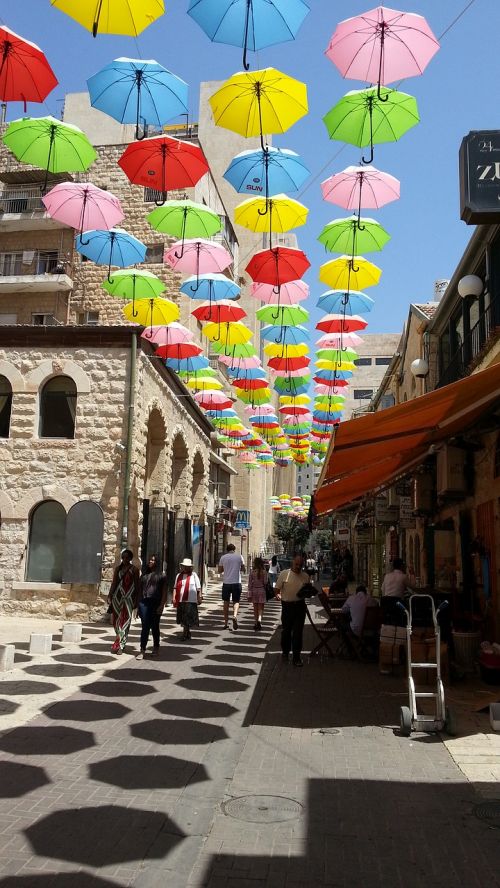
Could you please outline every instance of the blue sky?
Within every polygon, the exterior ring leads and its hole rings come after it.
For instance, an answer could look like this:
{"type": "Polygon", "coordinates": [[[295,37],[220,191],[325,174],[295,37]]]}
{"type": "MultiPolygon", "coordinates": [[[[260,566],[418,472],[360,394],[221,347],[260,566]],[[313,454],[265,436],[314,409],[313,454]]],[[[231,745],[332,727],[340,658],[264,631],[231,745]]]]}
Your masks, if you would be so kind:
{"type": "MultiPolygon", "coordinates": [[[[401,200],[368,215],[376,216],[393,237],[384,251],[367,256],[384,269],[380,285],[367,291],[376,301],[366,332],[400,332],[411,301],[422,302],[432,298],[435,279],[450,277],[473,230],[459,219],[458,151],[462,137],[471,130],[500,127],[498,88],[500,81],[500,55],[497,44],[500,21],[499,0],[476,0],[442,40],[442,48],[422,76],[407,81],[400,88],[417,97],[422,122],[398,142],[376,147],[375,165],[401,179],[401,200]]],[[[241,51],[212,43],[186,13],[189,0],[166,0],[167,13],[135,41],[131,38],[93,37],[71,19],[50,7],[49,0],[20,0],[2,5],[4,24],[43,47],[60,81],[41,113],[59,114],[64,92],[84,90],[88,77],[117,56],[154,58],[190,83],[191,118],[197,119],[198,85],[201,80],[223,79],[241,69],[241,51]]],[[[315,300],[325,288],[316,278],[319,265],[331,257],[315,239],[326,222],[346,214],[341,209],[322,201],[319,183],[324,178],[359,160],[360,150],[329,140],[321,118],[347,91],[363,85],[343,78],[323,53],[338,21],[369,9],[374,4],[347,0],[309,0],[311,10],[295,42],[268,48],[252,58],[252,68],[272,65],[308,83],[310,114],[274,143],[299,152],[313,174],[297,197],[311,209],[307,226],[297,230],[301,246],[307,253],[313,266],[307,276],[315,300]]],[[[465,8],[468,0],[412,0],[397,7],[425,15],[437,35],[441,34],[465,8]]],[[[19,105],[10,107],[10,117],[23,113],[19,105]]],[[[33,104],[30,111],[36,116],[39,109],[33,104]]]]}

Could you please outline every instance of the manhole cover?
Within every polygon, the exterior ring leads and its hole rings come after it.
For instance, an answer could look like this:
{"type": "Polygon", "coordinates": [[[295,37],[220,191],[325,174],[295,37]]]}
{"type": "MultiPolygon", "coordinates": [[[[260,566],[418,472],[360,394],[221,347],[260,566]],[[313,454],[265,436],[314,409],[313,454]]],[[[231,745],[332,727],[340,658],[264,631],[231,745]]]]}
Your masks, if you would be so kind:
{"type": "Polygon", "coordinates": [[[492,800],[494,801],[484,802],[474,808],[473,812],[476,817],[487,824],[492,828],[500,829],[500,800],[492,800]]]}
{"type": "Polygon", "coordinates": [[[251,795],[236,798],[222,804],[222,810],[226,815],[242,821],[258,823],[276,823],[296,819],[302,815],[303,811],[302,805],[294,799],[284,797],[268,795],[251,795]]]}

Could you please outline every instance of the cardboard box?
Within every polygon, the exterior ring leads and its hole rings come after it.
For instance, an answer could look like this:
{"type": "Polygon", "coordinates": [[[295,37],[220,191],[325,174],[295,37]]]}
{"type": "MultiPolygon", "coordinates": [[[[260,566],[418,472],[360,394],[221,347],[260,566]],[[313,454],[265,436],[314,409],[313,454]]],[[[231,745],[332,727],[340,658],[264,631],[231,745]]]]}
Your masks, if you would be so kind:
{"type": "Polygon", "coordinates": [[[392,641],[397,639],[402,641],[406,641],[407,633],[405,627],[399,627],[388,625],[382,624],[380,631],[380,635],[381,641],[383,640],[392,641]]]}
{"type": "Polygon", "coordinates": [[[396,666],[400,664],[405,646],[401,644],[400,640],[381,640],[379,650],[379,668],[382,673],[387,673],[392,672],[394,666],[396,666]]]}

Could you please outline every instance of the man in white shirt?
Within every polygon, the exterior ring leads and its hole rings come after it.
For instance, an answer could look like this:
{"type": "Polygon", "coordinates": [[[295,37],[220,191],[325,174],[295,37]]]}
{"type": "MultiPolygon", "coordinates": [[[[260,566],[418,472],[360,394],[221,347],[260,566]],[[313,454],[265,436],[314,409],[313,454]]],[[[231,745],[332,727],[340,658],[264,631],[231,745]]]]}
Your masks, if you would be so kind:
{"type": "Polygon", "coordinates": [[[385,575],[382,585],[382,595],[390,597],[403,598],[409,586],[408,578],[404,569],[404,562],[399,558],[395,558],[392,563],[393,569],[385,575]]]}
{"type": "Polygon", "coordinates": [[[232,597],[233,607],[233,617],[232,621],[234,630],[238,630],[238,625],[237,618],[242,589],[241,580],[241,572],[245,570],[245,563],[241,554],[236,553],[236,549],[234,544],[228,544],[226,552],[220,559],[218,567],[219,574],[223,574],[222,595],[224,619],[224,629],[229,628],[228,624],[229,614],[229,603],[232,597]]]}
{"type": "Polygon", "coordinates": [[[367,594],[366,586],[362,585],[358,585],[355,593],[349,596],[342,608],[342,614],[349,615],[350,620],[349,627],[356,637],[361,637],[364,623],[366,610],[370,600],[367,594]]]}
{"type": "Polygon", "coordinates": [[[292,650],[293,665],[298,666],[303,666],[301,656],[303,631],[306,614],[306,607],[305,600],[297,596],[303,586],[310,583],[309,575],[303,570],[303,558],[301,554],[296,554],[293,559],[291,569],[281,571],[278,577],[275,588],[277,592],[276,598],[282,602],[282,630],[281,637],[282,659],[288,662],[290,650],[292,650]]]}

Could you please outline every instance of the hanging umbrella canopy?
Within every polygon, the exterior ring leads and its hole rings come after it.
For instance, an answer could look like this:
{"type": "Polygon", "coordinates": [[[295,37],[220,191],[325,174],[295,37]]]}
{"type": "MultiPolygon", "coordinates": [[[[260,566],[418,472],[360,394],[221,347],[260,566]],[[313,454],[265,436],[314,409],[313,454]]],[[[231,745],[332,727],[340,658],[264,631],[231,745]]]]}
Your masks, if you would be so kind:
{"type": "Polygon", "coordinates": [[[354,332],[365,329],[368,323],[360,316],[355,315],[351,316],[345,316],[342,314],[332,314],[326,316],[316,324],[316,329],[328,333],[347,333],[354,332]]]}
{"type": "Polygon", "coordinates": [[[183,325],[177,322],[172,322],[167,326],[163,325],[159,325],[150,332],[148,331],[147,339],[157,345],[176,345],[188,343],[192,340],[192,333],[183,325]]]}
{"type": "Polygon", "coordinates": [[[284,194],[279,194],[271,198],[252,197],[235,207],[235,222],[253,232],[262,233],[269,231],[283,233],[305,224],[307,220],[308,210],[303,204],[288,197],[284,194]]]}
{"type": "Polygon", "coordinates": [[[326,390],[331,389],[335,390],[336,389],[340,390],[348,386],[349,384],[348,380],[335,378],[330,377],[326,371],[318,371],[316,375],[313,377],[313,381],[326,390]],[[319,375],[322,374],[327,374],[327,375],[319,375]]]}
{"type": "Polygon", "coordinates": [[[335,361],[325,360],[317,360],[316,365],[318,369],[335,370],[355,370],[356,365],[350,362],[335,361]]]}
{"type": "Polygon", "coordinates": [[[238,321],[247,316],[246,312],[239,306],[227,300],[221,300],[215,303],[209,302],[203,303],[197,308],[190,313],[201,322],[210,322],[217,323],[238,321]]]}
{"type": "Polygon", "coordinates": [[[115,227],[125,218],[120,202],[116,196],[90,183],[63,182],[52,188],[42,199],[50,217],[57,220],[81,233],[85,230],[108,230],[115,227]]]}
{"type": "Polygon", "coordinates": [[[256,355],[248,357],[241,357],[237,358],[230,355],[229,356],[223,355],[219,355],[217,359],[228,367],[227,373],[239,373],[244,370],[257,369],[261,367],[261,361],[256,355]]]}
{"type": "Polygon", "coordinates": [[[209,166],[201,148],[193,143],[166,136],[155,136],[129,144],[117,163],[125,173],[131,183],[158,190],[162,195],[162,204],[168,191],[193,187],[208,172],[209,166]]]}
{"type": "Polygon", "coordinates": [[[108,281],[112,283],[111,272],[111,267],[116,266],[123,268],[138,263],[144,262],[147,246],[128,233],[120,229],[112,229],[108,230],[100,230],[86,231],[76,238],[75,246],[77,250],[88,259],[100,265],[108,265],[108,281]]]}
{"type": "Polygon", "coordinates": [[[241,390],[238,397],[245,403],[250,404],[254,407],[258,404],[267,404],[271,396],[271,392],[269,388],[252,391],[247,391],[241,390]]]}
{"type": "Polygon", "coordinates": [[[123,307],[123,313],[126,319],[133,322],[144,326],[151,327],[159,325],[167,325],[173,321],[177,321],[179,317],[179,306],[170,300],[159,297],[155,298],[141,300],[135,304],[129,303],[123,307]]]}
{"type": "Polygon", "coordinates": [[[14,101],[23,102],[25,107],[27,102],[43,102],[48,94],[54,89],[58,82],[42,50],[35,44],[18,35],[4,24],[0,29],[0,101],[5,103],[14,101]]]}
{"type": "Polygon", "coordinates": [[[304,327],[299,325],[295,326],[269,325],[262,328],[261,333],[261,339],[274,341],[275,343],[292,344],[302,343],[308,341],[309,337],[309,331],[304,327]]]}
{"type": "MultiPolygon", "coordinates": [[[[202,353],[203,349],[198,345],[192,341],[182,343],[158,346],[156,353],[157,356],[167,359],[179,360],[198,357],[202,353]]],[[[148,338],[146,330],[145,338],[148,338]]]]}
{"type": "Polygon", "coordinates": [[[39,118],[27,117],[12,121],[8,126],[2,138],[3,142],[19,161],[53,173],[83,171],[88,169],[97,157],[97,153],[84,133],[77,127],[58,120],[50,116],[39,118]]]}
{"type": "Polygon", "coordinates": [[[391,202],[400,198],[400,181],[388,173],[382,172],[370,165],[364,166],[349,166],[342,172],[332,176],[321,183],[323,199],[333,203],[347,210],[360,212],[362,208],[367,209],[378,209],[391,202]]]}
{"type": "Polygon", "coordinates": [[[267,379],[266,374],[262,367],[257,367],[246,369],[240,369],[228,367],[228,375],[234,379],[267,379]]]}
{"type": "Polygon", "coordinates": [[[212,408],[207,411],[207,416],[214,419],[218,421],[221,420],[232,418],[238,419],[237,415],[234,409],[232,407],[224,409],[212,408]]]}
{"type": "Polygon", "coordinates": [[[320,369],[316,371],[315,380],[330,381],[341,380],[345,381],[353,376],[353,371],[333,370],[320,369]]]}
{"type": "Polygon", "coordinates": [[[304,184],[310,173],[298,154],[290,150],[269,146],[264,150],[254,150],[244,151],[235,156],[224,174],[224,178],[229,182],[238,193],[251,194],[270,196],[297,191],[304,184]]]}
{"type": "Polygon", "coordinates": [[[334,289],[350,290],[351,286],[355,290],[362,290],[367,287],[378,284],[382,273],[377,266],[360,256],[343,256],[320,265],[319,280],[334,289]]]}
{"type": "Polygon", "coordinates": [[[275,378],[279,376],[285,376],[290,379],[292,378],[303,377],[306,372],[309,372],[307,367],[302,366],[295,369],[285,369],[279,370],[268,367],[268,373],[270,377],[271,381],[275,378]]]}
{"type": "Polygon", "coordinates": [[[296,395],[306,393],[309,387],[310,378],[309,374],[304,376],[295,378],[279,377],[274,381],[274,387],[276,391],[290,395],[296,395]]]}
{"type": "Polygon", "coordinates": [[[308,407],[304,405],[293,405],[287,404],[279,407],[279,412],[286,415],[293,415],[297,416],[301,415],[303,416],[311,414],[308,407]]]}
{"type": "Polygon", "coordinates": [[[216,408],[219,410],[224,410],[232,407],[233,402],[222,392],[214,390],[210,390],[201,392],[194,395],[195,400],[203,407],[208,410],[212,410],[216,408]]]}
{"type": "Polygon", "coordinates": [[[263,134],[283,133],[308,112],[307,89],[305,84],[273,68],[267,68],[256,72],[238,72],[228,79],[209,99],[215,124],[248,138],[261,135],[261,149],[265,149],[263,134]]]}
{"type": "MultiPolygon", "coordinates": [[[[204,205],[186,199],[169,201],[163,206],[157,208],[147,215],[147,220],[153,229],[183,240],[187,238],[210,237],[221,230],[222,225],[219,215],[204,205]]],[[[178,258],[183,258],[183,250],[181,250],[178,258]]]]}
{"type": "Polygon", "coordinates": [[[201,277],[191,276],[184,281],[180,288],[181,292],[193,299],[202,299],[211,303],[218,302],[222,300],[232,300],[237,299],[241,292],[240,288],[234,281],[222,274],[212,273],[214,274],[205,274],[201,277]]]}
{"type": "Polygon", "coordinates": [[[50,4],[68,15],[92,33],[95,38],[99,34],[116,34],[136,37],[147,27],[164,13],[164,0],[101,0],[97,4],[95,0],[50,0],[50,4]]]}
{"type": "Polygon", "coordinates": [[[331,290],[324,293],[317,301],[316,306],[323,311],[330,313],[345,313],[349,315],[370,312],[375,304],[373,299],[360,291],[331,290]]]}
{"type": "Polygon", "coordinates": [[[264,347],[264,353],[272,357],[278,357],[282,358],[293,357],[302,357],[309,353],[309,346],[304,343],[284,345],[285,344],[277,344],[274,342],[269,342],[264,347]]]}
{"type": "Polygon", "coordinates": [[[202,332],[207,338],[216,342],[223,342],[228,346],[232,346],[242,344],[246,344],[252,337],[252,332],[243,324],[239,322],[225,322],[223,323],[208,323],[202,328],[202,332]]]}
{"type": "Polygon", "coordinates": [[[363,341],[362,337],[361,337],[355,333],[344,334],[333,333],[327,334],[316,341],[319,348],[331,348],[344,352],[344,349],[350,351],[352,346],[360,345],[363,341]]]}
{"type": "Polygon", "coordinates": [[[306,357],[286,358],[280,358],[277,357],[269,359],[268,366],[280,373],[288,374],[289,372],[302,371],[310,365],[310,358],[306,357]]]}
{"type": "Polygon", "coordinates": [[[251,285],[250,294],[257,299],[267,304],[293,305],[307,299],[310,291],[308,286],[304,281],[298,280],[282,284],[279,289],[279,293],[276,292],[276,288],[272,285],[263,283],[255,283],[251,285]]]}
{"type": "Polygon", "coordinates": [[[306,395],[301,395],[294,397],[289,395],[287,396],[280,396],[279,399],[280,404],[301,405],[305,405],[311,402],[311,398],[306,395]]]}
{"type": "Polygon", "coordinates": [[[409,13],[378,6],[370,11],[343,21],[338,24],[326,51],[327,56],[339,70],[343,77],[384,85],[410,77],[422,74],[430,61],[439,49],[440,45],[425,18],[417,14],[409,13]]]}
{"type": "MultiPolygon", "coordinates": [[[[328,348],[321,348],[316,351],[316,357],[320,360],[328,360],[341,363],[343,361],[354,362],[358,356],[358,353],[352,349],[341,349],[333,346],[328,348]]],[[[331,338],[328,336],[323,338],[331,338]]]]}
{"type": "Polygon", "coordinates": [[[222,245],[206,239],[196,238],[198,239],[185,239],[184,244],[177,242],[171,245],[164,254],[164,261],[177,271],[196,276],[222,272],[233,263],[233,257],[222,245]],[[184,246],[183,254],[180,258],[176,254],[180,253],[182,246],[184,246]]]}
{"type": "Polygon", "coordinates": [[[345,219],[336,219],[327,224],[317,238],[329,252],[348,253],[354,254],[364,252],[380,251],[390,241],[390,236],[380,223],[372,219],[359,217],[355,215],[345,219]]]}
{"type": "Polygon", "coordinates": [[[206,372],[209,368],[209,360],[202,354],[189,358],[180,359],[172,358],[166,358],[166,365],[172,370],[180,375],[188,374],[189,375],[201,372],[206,372]]]}
{"type": "Polygon", "coordinates": [[[310,263],[305,254],[300,250],[283,247],[277,247],[255,253],[245,270],[252,280],[259,283],[269,284],[275,288],[279,288],[284,284],[301,278],[310,267],[310,263]]]}
{"type": "Polygon", "coordinates": [[[218,341],[214,340],[211,345],[211,350],[219,354],[220,353],[222,357],[231,359],[240,358],[253,357],[257,355],[255,347],[249,342],[237,344],[233,344],[230,356],[224,354],[225,348],[224,344],[218,341]]]}
{"type": "Polygon", "coordinates": [[[124,269],[114,271],[111,280],[106,279],[101,285],[109,294],[115,297],[132,301],[132,305],[135,306],[135,300],[155,298],[165,291],[166,285],[157,277],[150,272],[137,269],[124,269]]]}
{"type": "Polygon", "coordinates": [[[309,312],[300,306],[279,306],[270,304],[263,307],[257,310],[256,316],[261,322],[284,326],[293,326],[306,323],[309,318],[309,312]]]}
{"type": "Polygon", "coordinates": [[[223,385],[217,379],[210,376],[206,377],[200,376],[195,376],[187,379],[186,386],[190,389],[199,391],[210,390],[223,390],[223,385]]]}
{"type": "Polygon", "coordinates": [[[242,378],[240,379],[235,379],[231,382],[235,388],[247,390],[247,391],[254,390],[268,390],[268,383],[266,378],[242,378]]]}

